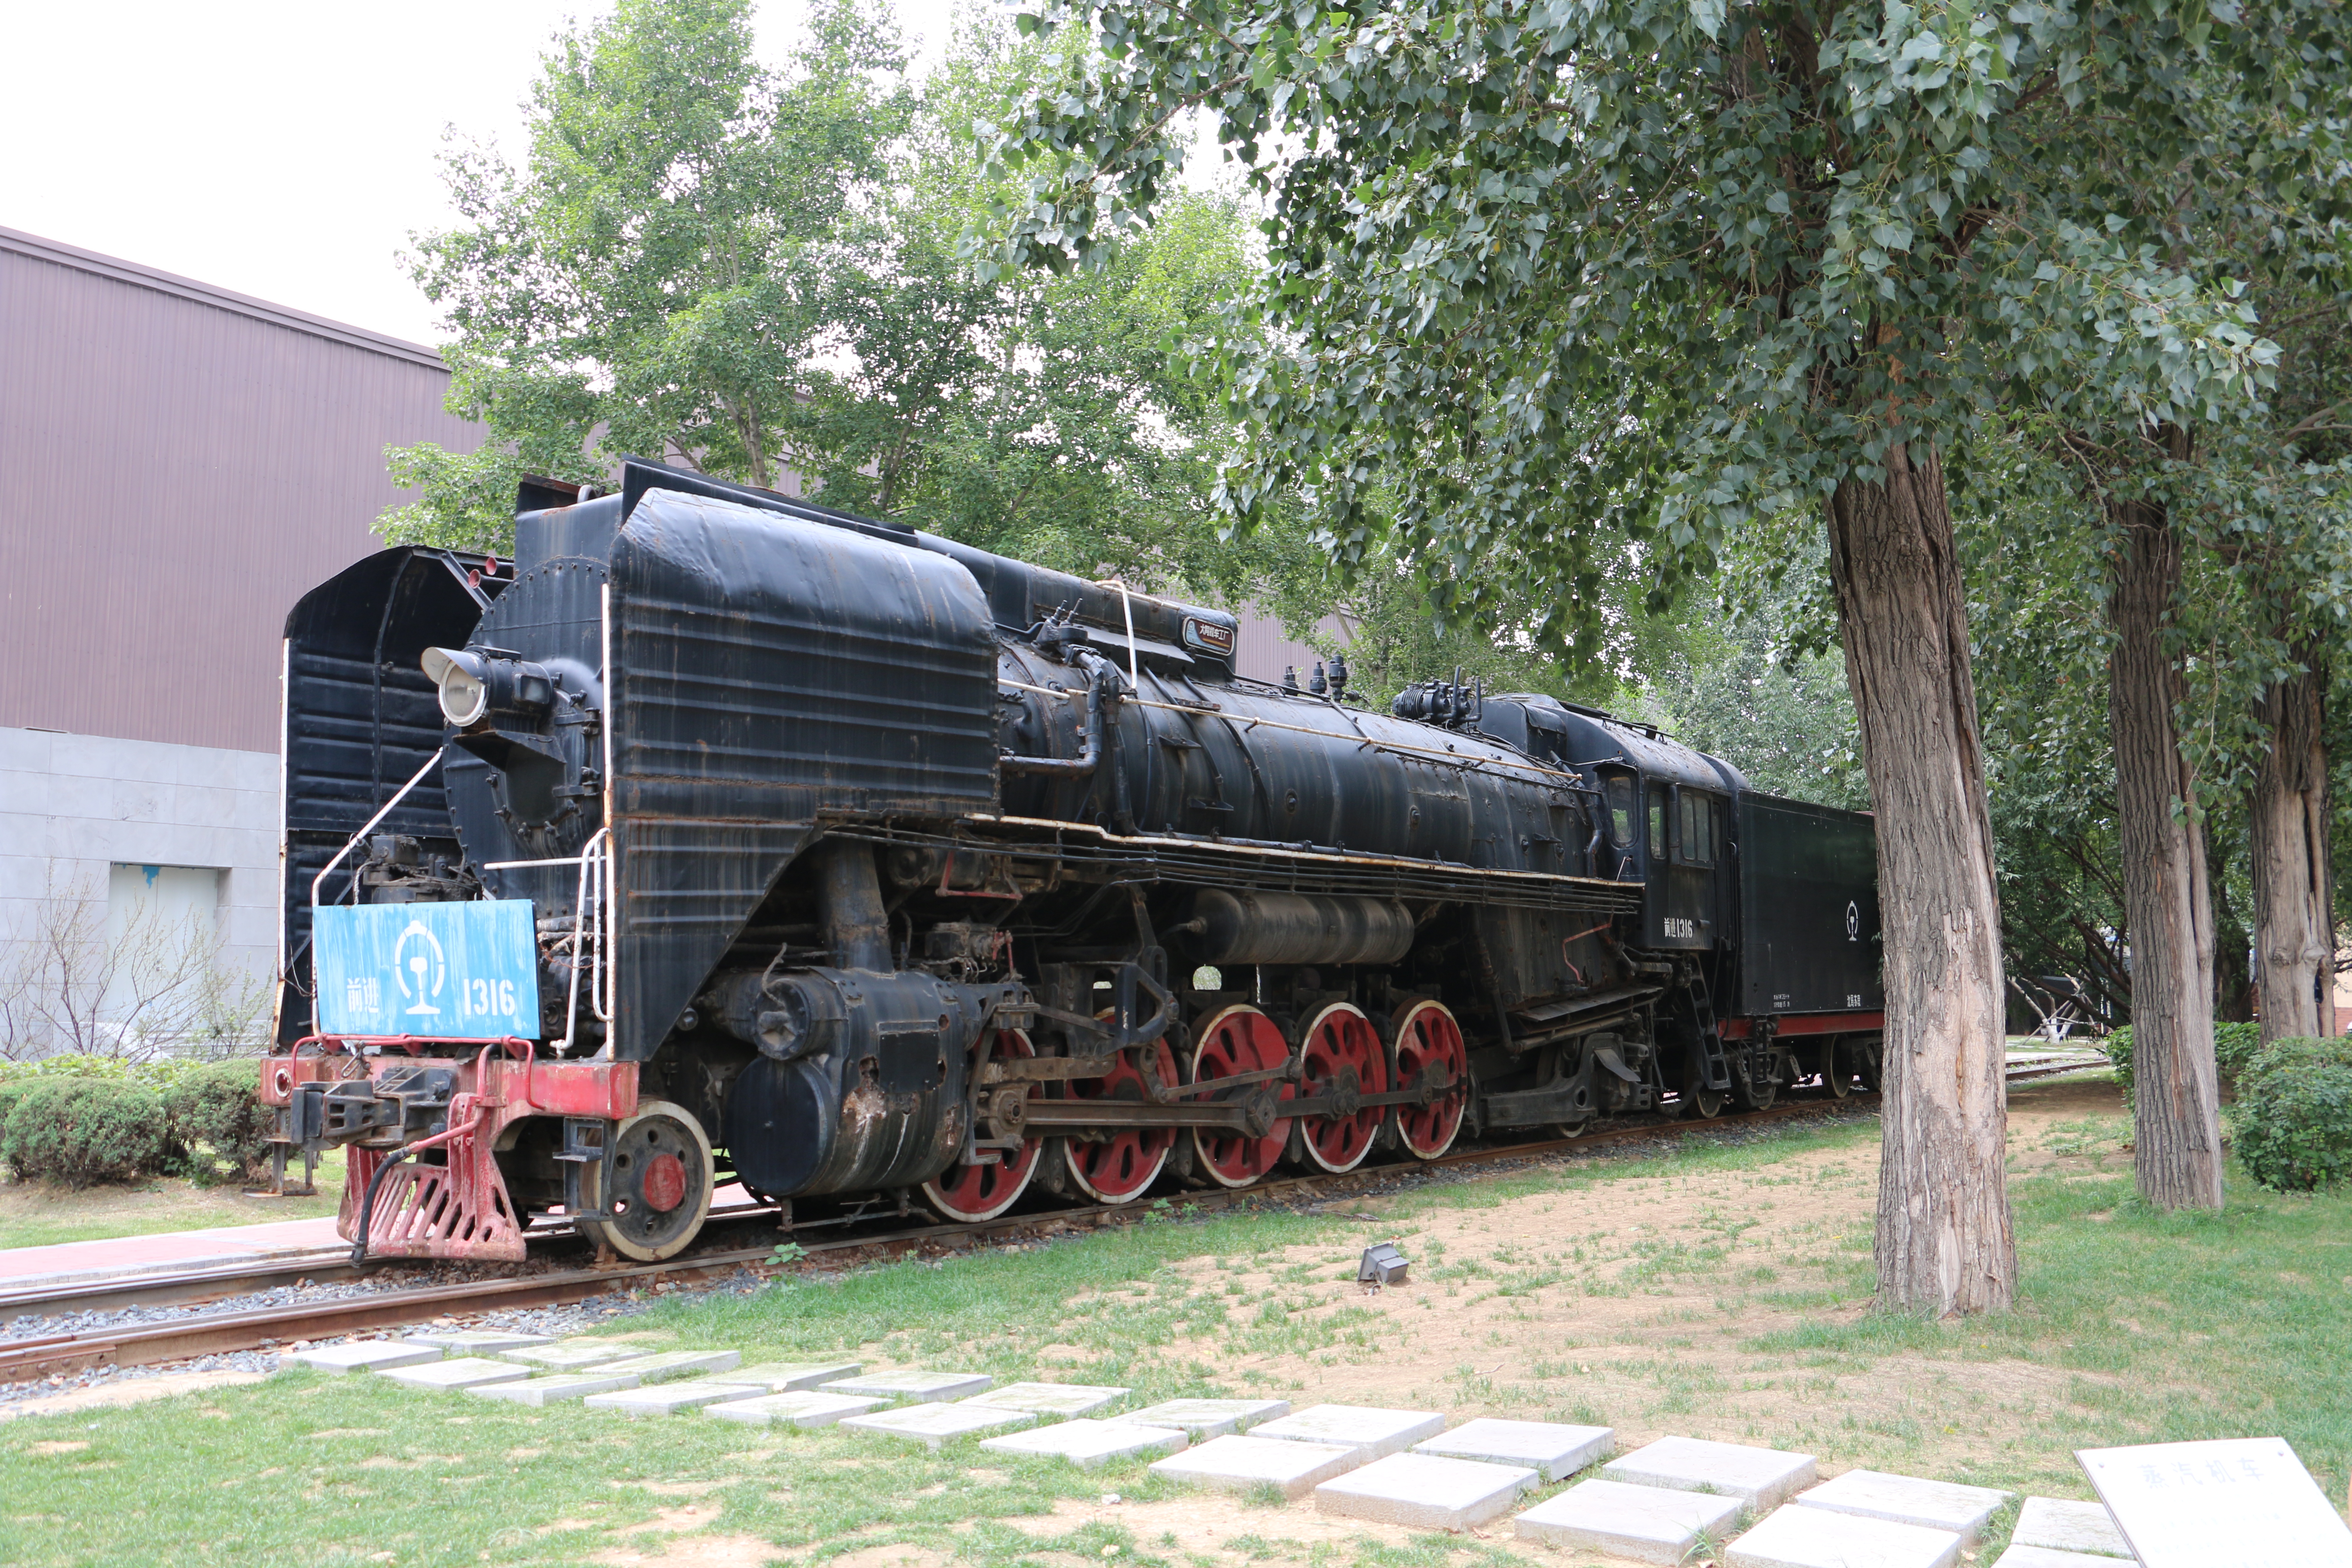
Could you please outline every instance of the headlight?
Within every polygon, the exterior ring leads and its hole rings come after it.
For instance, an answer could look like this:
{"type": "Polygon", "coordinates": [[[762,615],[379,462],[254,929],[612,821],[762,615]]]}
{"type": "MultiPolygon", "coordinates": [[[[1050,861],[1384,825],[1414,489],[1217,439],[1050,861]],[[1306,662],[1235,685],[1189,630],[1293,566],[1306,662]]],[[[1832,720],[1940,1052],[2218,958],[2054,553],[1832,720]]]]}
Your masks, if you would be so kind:
{"type": "Polygon", "coordinates": [[[481,720],[487,709],[489,696],[484,660],[478,654],[436,647],[425,650],[420,661],[425,672],[437,686],[439,706],[447,722],[461,730],[481,720]]]}

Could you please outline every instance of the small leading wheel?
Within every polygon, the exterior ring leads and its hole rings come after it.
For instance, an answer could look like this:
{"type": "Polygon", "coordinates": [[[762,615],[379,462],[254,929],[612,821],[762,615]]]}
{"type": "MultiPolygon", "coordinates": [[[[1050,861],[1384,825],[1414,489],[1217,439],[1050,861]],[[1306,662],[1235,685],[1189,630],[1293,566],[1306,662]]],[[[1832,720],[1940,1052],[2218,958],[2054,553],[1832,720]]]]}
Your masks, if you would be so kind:
{"type": "Polygon", "coordinates": [[[1300,1118],[1300,1142],[1307,1161],[1323,1171],[1338,1173],[1354,1169],[1369,1154],[1385,1115],[1382,1106],[1360,1106],[1361,1096],[1384,1093],[1388,1088],[1387,1055],[1371,1019],[1352,1005],[1339,1002],[1324,1008],[1306,1028],[1302,1048],[1302,1098],[1327,1098],[1334,1102],[1331,1110],[1300,1118]]]}
{"type": "Polygon", "coordinates": [[[707,1217],[715,1184],[711,1146],[698,1121],[680,1107],[666,1101],[646,1101],[634,1115],[617,1123],[604,1163],[583,1164],[581,1189],[585,1209],[614,1211],[612,1219],[574,1222],[583,1236],[635,1261],[654,1262],[677,1256],[695,1239],[707,1217]],[[612,1183],[609,1201],[604,1190],[606,1173],[612,1183]]]}
{"type": "Polygon", "coordinates": [[[1832,1037],[1822,1047],[1822,1083],[1832,1098],[1842,1100],[1849,1098],[1854,1089],[1854,1074],[1852,1050],[1840,1039],[1832,1037]]]}
{"type": "MultiPolygon", "coordinates": [[[[1171,1128],[1117,1128],[1092,1139],[1072,1134],[1065,1139],[1066,1163],[1073,1178],[1087,1195],[1102,1203],[1125,1204],[1139,1197],[1166,1165],[1179,1129],[1171,1128]]],[[[1173,1053],[1164,1038],[1133,1051],[1120,1052],[1116,1065],[1100,1079],[1069,1081],[1066,1090],[1073,1099],[1146,1101],[1146,1080],[1135,1059],[1142,1056],[1163,1092],[1179,1085],[1173,1053]]]]}
{"type": "MultiPolygon", "coordinates": [[[[1201,1103],[1244,1104],[1250,1108],[1249,1124],[1242,1129],[1198,1127],[1192,1130],[1200,1168],[1212,1181],[1228,1188],[1246,1187],[1263,1177],[1280,1158],[1293,1125],[1291,1118],[1272,1116],[1273,1109],[1294,1097],[1293,1085],[1276,1079],[1202,1098],[1201,1103]]],[[[1288,1048],[1275,1021],[1254,1006],[1239,1005],[1223,1009],[1199,1026],[1192,1065],[1192,1083],[1283,1068],[1288,1048]]]]}
{"type": "Polygon", "coordinates": [[[1683,1090],[1682,1100],[1685,1107],[1685,1114],[1703,1120],[1713,1120],[1722,1115],[1727,1100],[1728,1091],[1700,1088],[1683,1090]]]}
{"type": "Polygon", "coordinates": [[[1392,1080],[1402,1090],[1439,1084],[1445,1086],[1426,1104],[1407,1104],[1398,1107],[1396,1125],[1403,1146],[1417,1158],[1433,1161],[1446,1152],[1456,1137],[1463,1122],[1468,1090],[1467,1053],[1457,1021],[1441,1003],[1424,999],[1408,1002],[1397,1014],[1392,1080]]]}
{"type": "MultiPolygon", "coordinates": [[[[968,1223],[992,1219],[1005,1211],[1025,1190],[1037,1169],[1044,1141],[1040,1136],[1026,1136],[1017,1150],[975,1149],[971,1163],[955,1164],[921,1186],[924,1197],[944,1219],[968,1223]]],[[[992,1050],[992,1060],[1034,1058],[1034,1049],[1025,1032],[1015,1029],[996,1030],[992,1050]]],[[[1023,1100],[1036,1098],[1044,1085],[1000,1084],[986,1096],[1013,1095],[1023,1100]]],[[[976,1071],[980,1053],[977,1042],[971,1052],[976,1071]]]]}

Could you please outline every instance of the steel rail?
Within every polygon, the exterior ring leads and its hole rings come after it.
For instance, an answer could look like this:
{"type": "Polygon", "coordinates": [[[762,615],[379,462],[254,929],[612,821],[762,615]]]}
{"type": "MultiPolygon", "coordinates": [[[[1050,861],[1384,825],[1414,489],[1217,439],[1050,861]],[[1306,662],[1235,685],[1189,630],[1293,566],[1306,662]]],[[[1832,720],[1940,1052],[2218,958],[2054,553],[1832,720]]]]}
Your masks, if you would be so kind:
{"type": "MultiPolygon", "coordinates": [[[[782,1274],[794,1266],[772,1263],[773,1242],[650,1263],[592,1266],[515,1278],[379,1291],[321,1301],[0,1342],[0,1384],[107,1365],[133,1365],[268,1348],[289,1341],[319,1339],[404,1325],[444,1313],[562,1305],[620,1290],[705,1280],[743,1270],[782,1274]]],[[[1194,1213],[1227,1209],[1265,1201],[1344,1195],[1364,1186],[1423,1172],[1541,1158],[1646,1140],[1678,1140],[1703,1132],[1730,1132],[1797,1117],[1874,1109],[1881,1096],[1860,1093],[1786,1102],[1766,1110],[1709,1119],[1682,1119],[1596,1131],[1576,1136],[1455,1152],[1433,1160],[1361,1165],[1345,1173],[1315,1173],[1233,1189],[1203,1188],[1174,1199],[1194,1213]]],[[[804,1256],[852,1263],[904,1255],[929,1243],[1020,1236],[1090,1221],[1098,1226],[1166,1213],[1162,1203],[1132,1201],[1123,1205],[1085,1204],[986,1221],[920,1225],[875,1235],[803,1244],[804,1256]]],[[[233,1271],[213,1270],[180,1277],[134,1279],[109,1298],[115,1305],[149,1304],[178,1282],[215,1289],[236,1279],[233,1271]]],[[[299,1267],[289,1260],[271,1260],[243,1279],[323,1278],[323,1268],[299,1267]]],[[[2095,1062],[2025,1066],[2006,1075],[2011,1084],[2104,1065],[2095,1062]]],[[[0,1315],[14,1315],[30,1297],[0,1297],[0,1315]]],[[[100,1300],[94,1287],[83,1287],[81,1300],[100,1300]]]]}

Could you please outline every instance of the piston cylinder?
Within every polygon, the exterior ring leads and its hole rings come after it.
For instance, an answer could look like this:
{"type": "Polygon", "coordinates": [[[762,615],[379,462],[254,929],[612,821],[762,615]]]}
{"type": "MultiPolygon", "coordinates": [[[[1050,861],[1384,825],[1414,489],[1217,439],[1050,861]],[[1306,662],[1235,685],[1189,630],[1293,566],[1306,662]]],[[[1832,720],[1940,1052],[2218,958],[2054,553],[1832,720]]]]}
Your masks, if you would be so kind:
{"type": "Polygon", "coordinates": [[[1210,964],[1391,963],[1402,958],[1412,945],[1416,924],[1410,911],[1401,901],[1281,892],[1234,892],[1205,889],[1195,895],[1191,910],[1210,964]]]}

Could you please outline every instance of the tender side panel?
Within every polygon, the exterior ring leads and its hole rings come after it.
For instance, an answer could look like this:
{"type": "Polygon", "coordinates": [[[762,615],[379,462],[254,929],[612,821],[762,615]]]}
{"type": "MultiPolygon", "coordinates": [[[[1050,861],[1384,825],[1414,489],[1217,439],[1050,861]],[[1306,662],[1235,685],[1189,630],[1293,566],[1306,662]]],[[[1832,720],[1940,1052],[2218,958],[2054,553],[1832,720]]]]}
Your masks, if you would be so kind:
{"type": "Polygon", "coordinates": [[[995,650],[989,609],[969,573],[950,560],[840,528],[807,523],[719,500],[649,489],[620,534],[613,560],[615,843],[620,856],[618,1056],[647,1058],[823,814],[945,822],[995,806],[995,650]]]}
{"type": "Polygon", "coordinates": [[[1874,1010],[1884,1007],[1874,822],[1866,816],[1747,792],[1738,798],[1741,940],[1738,1013],[1748,1016],[1874,1010]]]}

